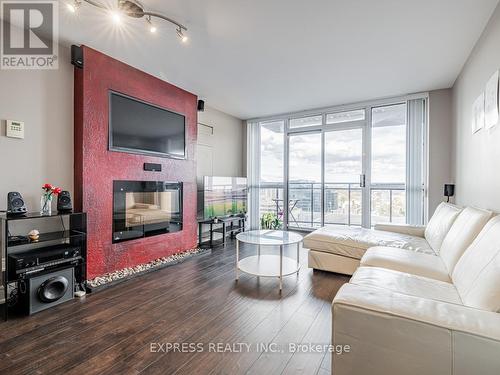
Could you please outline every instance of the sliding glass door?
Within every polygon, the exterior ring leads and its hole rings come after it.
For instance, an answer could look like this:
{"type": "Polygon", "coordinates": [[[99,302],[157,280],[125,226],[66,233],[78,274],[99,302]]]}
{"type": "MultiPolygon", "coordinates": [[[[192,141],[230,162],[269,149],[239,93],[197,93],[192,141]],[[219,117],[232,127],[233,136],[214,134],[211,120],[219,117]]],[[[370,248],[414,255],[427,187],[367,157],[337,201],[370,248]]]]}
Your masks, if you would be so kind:
{"type": "Polygon", "coordinates": [[[363,214],[363,184],[366,180],[365,179],[363,164],[363,128],[352,128],[354,129],[332,130],[324,133],[324,225],[338,224],[353,225],[361,225],[363,214]]]}
{"type": "Polygon", "coordinates": [[[322,223],[321,197],[322,189],[322,136],[321,132],[309,132],[307,133],[298,133],[290,134],[288,138],[289,144],[288,148],[289,152],[288,173],[288,197],[289,205],[288,224],[290,228],[313,229],[321,227],[322,223]]]}
{"type": "Polygon", "coordinates": [[[325,225],[332,225],[336,224],[361,226],[364,221],[363,216],[368,213],[364,208],[364,191],[365,187],[364,160],[364,126],[343,125],[333,129],[329,128],[307,132],[293,132],[288,134],[288,198],[289,204],[288,227],[294,229],[315,229],[325,225]]]}

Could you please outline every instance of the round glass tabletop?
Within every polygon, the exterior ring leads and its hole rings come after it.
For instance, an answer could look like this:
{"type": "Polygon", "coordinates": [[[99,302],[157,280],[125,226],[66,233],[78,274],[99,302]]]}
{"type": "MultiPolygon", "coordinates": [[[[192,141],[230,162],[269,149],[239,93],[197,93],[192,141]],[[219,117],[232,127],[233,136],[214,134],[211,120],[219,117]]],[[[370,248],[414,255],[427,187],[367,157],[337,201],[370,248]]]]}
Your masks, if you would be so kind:
{"type": "Polygon", "coordinates": [[[303,237],[299,234],[292,232],[288,232],[276,230],[256,230],[252,231],[248,231],[239,233],[236,237],[241,242],[259,245],[287,245],[297,243],[303,240],[303,237]]]}

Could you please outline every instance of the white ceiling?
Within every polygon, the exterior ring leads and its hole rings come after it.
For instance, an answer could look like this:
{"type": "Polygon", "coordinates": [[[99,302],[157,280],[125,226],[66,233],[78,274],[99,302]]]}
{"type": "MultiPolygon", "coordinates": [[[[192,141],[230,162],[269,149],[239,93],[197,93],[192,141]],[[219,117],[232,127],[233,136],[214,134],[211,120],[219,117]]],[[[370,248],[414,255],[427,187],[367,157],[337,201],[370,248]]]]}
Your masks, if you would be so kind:
{"type": "Polygon", "coordinates": [[[164,13],[187,26],[190,39],[186,45],[180,43],[171,24],[162,23],[154,36],[147,31],[144,20],[130,20],[120,27],[113,26],[107,14],[84,3],[77,16],[70,14],[62,5],[60,15],[60,37],[63,43],[85,44],[194,93],[205,100],[208,105],[243,119],[443,88],[451,87],[499,0],[223,0],[142,0],[146,8],[164,13]]]}

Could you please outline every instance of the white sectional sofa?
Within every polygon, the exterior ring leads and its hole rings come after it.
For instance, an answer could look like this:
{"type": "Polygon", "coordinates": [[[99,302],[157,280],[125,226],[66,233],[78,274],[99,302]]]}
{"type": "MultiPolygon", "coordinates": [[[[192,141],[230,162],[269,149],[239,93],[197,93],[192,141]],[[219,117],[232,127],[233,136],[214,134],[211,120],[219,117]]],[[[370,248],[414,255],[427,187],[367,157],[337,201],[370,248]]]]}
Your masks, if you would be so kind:
{"type": "Polygon", "coordinates": [[[419,253],[427,254],[435,256],[439,251],[444,240],[455,220],[461,211],[459,207],[443,202],[436,210],[427,226],[420,226],[385,224],[376,225],[374,229],[367,229],[358,227],[340,226],[327,226],[308,234],[304,239],[304,247],[309,249],[308,256],[308,263],[310,268],[352,275],[360,264],[360,260],[369,248],[379,246],[404,249],[419,253]]]}
{"type": "MultiPolygon", "coordinates": [[[[464,226],[460,232],[455,224],[452,228],[457,235],[455,246],[451,246],[432,258],[406,250],[381,248],[370,249],[361,260],[361,265],[356,271],[349,282],[340,289],[333,302],[333,325],[332,340],[334,345],[348,345],[350,351],[341,355],[332,354],[332,367],[334,375],[355,374],[398,374],[402,375],[439,374],[464,375],[471,374],[500,375],[500,215],[491,218],[470,245],[463,252],[459,237],[468,242],[475,230],[464,226]],[[400,257],[393,254],[403,253],[400,257]]],[[[487,214],[483,210],[483,214],[471,219],[471,225],[477,228],[487,214]]],[[[466,209],[464,218],[475,209],[466,209]]],[[[463,224],[467,222],[459,217],[456,223],[463,224]]]]}
{"type": "MultiPolygon", "coordinates": [[[[466,249],[474,240],[492,216],[493,212],[471,207],[465,207],[460,213],[453,222],[442,242],[437,253],[433,255],[416,253],[411,251],[394,251],[394,248],[377,246],[368,249],[360,261],[361,266],[381,267],[422,276],[424,276],[447,282],[451,281],[451,274],[456,264],[466,249]]],[[[432,225],[433,218],[428,226],[432,225]]]]}
{"type": "Polygon", "coordinates": [[[489,211],[471,207],[461,208],[443,202],[437,209],[426,227],[401,225],[377,225],[374,230],[344,227],[323,228],[307,236],[303,245],[310,248],[309,265],[314,268],[354,275],[339,291],[332,304],[332,345],[350,348],[340,354],[332,353],[332,371],[334,375],[391,374],[406,375],[437,374],[463,375],[472,374],[500,374],[500,218],[489,211]]]}
{"type": "Polygon", "coordinates": [[[339,290],[332,304],[332,344],[350,349],[332,353],[332,371],[334,375],[391,374],[406,375],[437,374],[463,375],[470,374],[500,374],[500,216],[493,216],[492,212],[471,207],[462,208],[443,203],[438,208],[426,227],[417,227],[393,225],[380,225],[374,230],[346,228],[337,231],[331,228],[320,230],[320,234],[307,236],[304,244],[311,246],[313,254],[309,259],[310,265],[331,271],[346,273],[354,272],[350,281],[339,290]],[[336,266],[335,261],[344,257],[352,260],[336,266]],[[328,238],[333,239],[329,245],[325,243],[328,238]]]}

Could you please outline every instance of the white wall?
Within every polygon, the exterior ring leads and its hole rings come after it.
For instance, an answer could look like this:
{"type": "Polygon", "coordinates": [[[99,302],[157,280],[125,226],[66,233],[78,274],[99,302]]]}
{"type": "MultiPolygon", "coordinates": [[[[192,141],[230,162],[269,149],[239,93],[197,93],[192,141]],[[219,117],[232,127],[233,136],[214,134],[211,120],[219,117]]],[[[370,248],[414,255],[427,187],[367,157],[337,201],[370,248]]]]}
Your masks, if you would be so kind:
{"type": "Polygon", "coordinates": [[[429,124],[428,145],[429,149],[428,172],[428,217],[431,217],[439,203],[444,200],[443,192],[444,184],[452,182],[452,160],[451,155],[453,147],[453,139],[452,134],[453,130],[452,113],[452,93],[451,89],[443,89],[429,92],[429,124]]]}
{"type": "Polygon", "coordinates": [[[246,136],[244,124],[242,120],[212,108],[205,106],[205,112],[198,112],[198,123],[209,126],[213,128],[213,136],[208,135],[199,127],[199,136],[198,143],[211,148],[213,157],[212,172],[214,176],[246,176],[246,167],[244,158],[245,154],[245,148],[246,136]]]}
{"type": "Polygon", "coordinates": [[[0,70],[0,119],[2,123],[0,137],[0,210],[6,210],[6,199],[8,191],[19,191],[26,200],[30,212],[39,210],[42,183],[49,182],[73,193],[73,68],[70,63],[69,48],[59,47],[59,70],[0,70]],[[5,123],[7,119],[25,121],[25,139],[14,139],[5,137],[5,123]]]}
{"type": "MultiPolygon", "coordinates": [[[[215,176],[246,176],[246,128],[243,121],[237,118],[212,108],[205,106],[205,112],[198,112],[198,134],[197,157],[198,213],[198,217],[203,217],[203,177],[212,175],[215,176]]],[[[208,230],[208,226],[204,226],[204,232],[208,230]]]]}
{"type": "Polygon", "coordinates": [[[463,205],[473,205],[500,211],[500,124],[490,130],[483,129],[473,135],[471,131],[472,106],[474,101],[484,89],[486,83],[495,70],[500,69],[500,6],[498,6],[492,16],[481,37],[475,46],[453,88],[453,111],[454,133],[453,162],[453,171],[456,184],[456,203],[463,205]]]}

